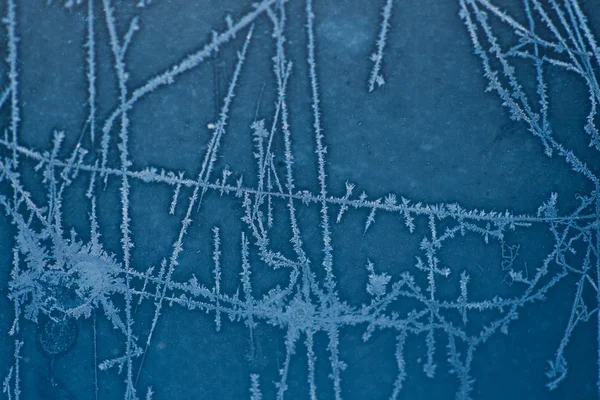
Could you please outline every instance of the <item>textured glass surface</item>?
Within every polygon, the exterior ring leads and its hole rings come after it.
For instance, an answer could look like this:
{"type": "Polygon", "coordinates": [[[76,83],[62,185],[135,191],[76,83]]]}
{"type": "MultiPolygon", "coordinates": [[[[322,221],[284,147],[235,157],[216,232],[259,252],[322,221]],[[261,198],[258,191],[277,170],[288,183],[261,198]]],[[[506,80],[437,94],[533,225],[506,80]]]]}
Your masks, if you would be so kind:
{"type": "Polygon", "coordinates": [[[241,0],[0,0],[0,395],[9,400],[50,399],[171,399],[599,399],[600,211],[600,46],[600,4],[590,0],[265,0],[254,3],[241,0]]]}

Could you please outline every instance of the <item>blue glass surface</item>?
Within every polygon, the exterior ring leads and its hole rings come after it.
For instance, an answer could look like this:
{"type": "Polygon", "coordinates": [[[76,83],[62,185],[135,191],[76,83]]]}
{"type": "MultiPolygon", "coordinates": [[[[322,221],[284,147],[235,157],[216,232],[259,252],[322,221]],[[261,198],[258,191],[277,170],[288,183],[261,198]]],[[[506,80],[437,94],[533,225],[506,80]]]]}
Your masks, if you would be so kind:
{"type": "Polygon", "coordinates": [[[0,53],[0,374],[3,399],[142,399],[599,399],[600,388],[600,134],[598,130],[600,91],[600,4],[581,0],[265,0],[254,3],[237,0],[1,0],[0,53]]]}

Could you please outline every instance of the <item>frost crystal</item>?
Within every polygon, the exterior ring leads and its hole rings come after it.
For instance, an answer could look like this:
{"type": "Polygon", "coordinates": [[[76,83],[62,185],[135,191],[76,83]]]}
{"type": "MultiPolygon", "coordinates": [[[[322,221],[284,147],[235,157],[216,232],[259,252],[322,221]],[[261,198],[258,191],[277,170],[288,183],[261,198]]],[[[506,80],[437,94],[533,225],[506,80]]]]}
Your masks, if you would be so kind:
{"type": "Polygon", "coordinates": [[[488,0],[414,3],[390,0],[374,5],[364,1],[264,0],[255,3],[80,0],[47,2],[46,8],[19,0],[7,0],[2,6],[0,89],[0,247],[4,274],[0,369],[3,375],[2,395],[9,400],[52,398],[186,399],[191,398],[327,398],[340,399],[391,398],[558,398],[597,399],[600,395],[600,177],[598,115],[600,96],[600,48],[597,43],[599,6],[576,0],[510,0],[502,4],[488,0]]]}

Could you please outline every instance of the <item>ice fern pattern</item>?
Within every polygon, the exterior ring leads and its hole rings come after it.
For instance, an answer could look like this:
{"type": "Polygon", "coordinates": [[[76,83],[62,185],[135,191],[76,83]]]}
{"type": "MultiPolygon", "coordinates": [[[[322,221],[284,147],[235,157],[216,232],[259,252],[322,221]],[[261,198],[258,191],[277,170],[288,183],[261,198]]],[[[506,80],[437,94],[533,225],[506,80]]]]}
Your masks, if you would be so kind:
{"type": "MultiPolygon", "coordinates": [[[[308,399],[421,398],[600,398],[600,133],[597,128],[600,87],[599,8],[579,0],[456,0],[427,6],[404,0],[333,2],[310,0],[266,0],[250,3],[83,0],[58,2],[3,0],[0,83],[0,186],[3,311],[0,356],[5,399],[184,399],[191,398],[308,399]],[[495,191],[476,209],[477,189],[464,183],[474,198],[457,199],[451,184],[419,194],[437,179],[430,168],[419,173],[423,183],[404,189],[400,183],[410,172],[386,163],[385,155],[395,154],[418,165],[434,147],[447,133],[471,158],[457,161],[482,170],[471,142],[478,127],[487,127],[476,144],[517,152],[511,160],[540,177],[523,183],[494,161],[501,190],[534,187],[536,204],[522,192],[513,205],[495,191]],[[457,103],[476,85],[480,94],[460,109],[462,133],[424,130],[413,148],[400,137],[423,126],[409,120],[436,121],[411,111],[410,100],[427,108],[426,95],[402,94],[418,76],[403,76],[414,62],[410,46],[426,49],[420,56],[442,52],[437,29],[424,22],[445,14],[458,43],[443,56],[465,79],[453,81],[446,75],[426,77],[438,103],[457,103]],[[476,105],[489,106],[495,122],[483,123],[476,105]],[[334,145],[345,147],[347,170],[333,163],[344,160],[334,145]],[[347,85],[358,100],[343,99],[347,85]],[[444,100],[445,87],[457,97],[444,100]],[[378,154],[369,159],[363,145],[378,154]]],[[[426,72],[431,61],[419,59],[426,72]]]]}

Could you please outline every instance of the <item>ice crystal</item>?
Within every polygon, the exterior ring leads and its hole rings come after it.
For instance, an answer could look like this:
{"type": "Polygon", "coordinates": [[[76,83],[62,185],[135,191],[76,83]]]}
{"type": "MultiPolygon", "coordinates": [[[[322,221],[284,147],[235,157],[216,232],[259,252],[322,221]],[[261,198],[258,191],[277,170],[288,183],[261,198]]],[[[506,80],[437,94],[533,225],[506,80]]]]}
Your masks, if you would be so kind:
{"type": "MultiPolygon", "coordinates": [[[[600,304],[600,135],[597,129],[600,61],[594,23],[600,10],[577,0],[511,1],[506,10],[487,0],[457,0],[452,26],[472,51],[461,57],[470,67],[468,78],[489,94],[444,116],[449,124],[456,113],[465,113],[456,149],[444,148],[442,154],[476,156],[466,133],[478,103],[489,104],[504,130],[485,143],[484,152],[498,146],[513,151],[535,148],[544,158],[547,175],[557,175],[535,205],[526,198],[501,213],[486,204],[475,209],[453,201],[452,181],[430,191],[446,198],[424,201],[397,189],[406,172],[383,161],[390,149],[413,163],[415,150],[407,151],[408,111],[387,108],[400,97],[407,107],[413,96],[403,96],[402,89],[418,78],[400,75],[412,44],[436,43],[434,28],[405,16],[411,11],[425,20],[429,7],[386,0],[382,6],[356,1],[352,6],[372,8],[370,34],[335,15],[357,13],[351,6],[309,0],[269,0],[227,7],[207,2],[177,5],[162,1],[71,0],[39,9],[30,2],[7,0],[4,5],[0,113],[4,133],[0,141],[0,185],[6,298],[13,306],[0,320],[7,323],[2,349],[3,393],[9,400],[58,397],[147,399],[208,398],[428,398],[494,398],[509,386],[523,398],[533,397],[531,387],[549,398],[597,398],[600,391],[600,333],[597,329],[600,304]],[[61,44],[66,55],[47,54],[77,76],[76,84],[58,79],[52,84],[73,92],[50,93],[59,100],[37,95],[36,74],[52,79],[36,59],[40,37],[52,34],[39,15],[56,17],[56,36],[78,34],[61,44]],[[361,84],[345,79],[362,106],[348,112],[340,84],[345,67],[360,68],[361,84]],[[356,134],[363,134],[361,119],[379,121],[364,139],[340,127],[358,117],[356,134]],[[358,146],[350,152],[348,171],[334,168],[341,157],[333,144],[358,146]],[[577,103],[572,114],[561,111],[562,100],[574,93],[577,103]],[[350,183],[366,173],[382,178],[390,171],[399,182],[376,179],[350,183]],[[405,22],[417,25],[428,34],[413,41],[405,22]],[[51,385],[33,387],[36,374],[51,385]],[[363,151],[374,146],[378,162],[363,151]],[[40,127],[52,124],[49,140],[40,127]],[[59,19],[74,25],[62,32],[59,19]],[[51,372],[38,372],[47,360],[51,372]],[[496,383],[487,379],[500,369],[496,383]],[[71,107],[61,115],[54,107],[71,107]],[[169,43],[160,40],[177,31],[169,43]],[[186,10],[196,18],[186,23],[186,10]]],[[[415,147],[428,153],[446,133],[436,130],[416,133],[424,141],[415,147]]],[[[441,76],[428,78],[433,89],[462,84],[441,76]]],[[[424,170],[422,188],[436,183],[432,170],[424,170]]],[[[503,176],[500,187],[516,181],[503,176]]]]}

